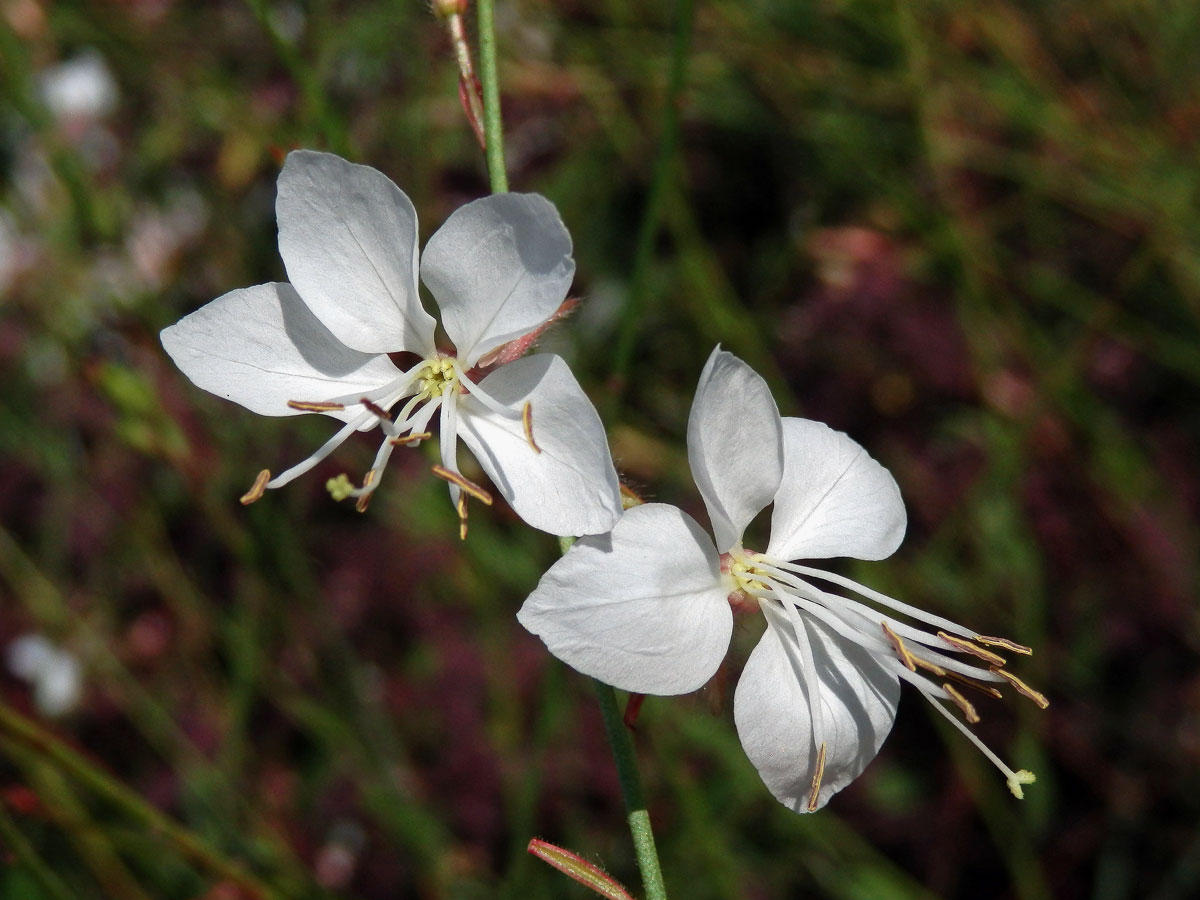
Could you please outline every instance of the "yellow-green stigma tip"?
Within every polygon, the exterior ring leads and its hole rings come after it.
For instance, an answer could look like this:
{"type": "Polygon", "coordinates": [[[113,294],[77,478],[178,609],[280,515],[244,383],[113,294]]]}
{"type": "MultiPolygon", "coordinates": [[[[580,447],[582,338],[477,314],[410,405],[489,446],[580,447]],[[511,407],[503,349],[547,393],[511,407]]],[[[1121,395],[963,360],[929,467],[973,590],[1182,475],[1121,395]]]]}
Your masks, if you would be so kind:
{"type": "Polygon", "coordinates": [[[328,479],[325,486],[329,493],[335,501],[341,501],[349,498],[355,489],[345,473],[332,478],[328,479]]]}
{"type": "Polygon", "coordinates": [[[1007,785],[1014,796],[1018,799],[1023,799],[1023,794],[1022,785],[1029,784],[1036,782],[1036,775],[1031,771],[1022,769],[1014,773],[1007,781],[1007,785]]]}

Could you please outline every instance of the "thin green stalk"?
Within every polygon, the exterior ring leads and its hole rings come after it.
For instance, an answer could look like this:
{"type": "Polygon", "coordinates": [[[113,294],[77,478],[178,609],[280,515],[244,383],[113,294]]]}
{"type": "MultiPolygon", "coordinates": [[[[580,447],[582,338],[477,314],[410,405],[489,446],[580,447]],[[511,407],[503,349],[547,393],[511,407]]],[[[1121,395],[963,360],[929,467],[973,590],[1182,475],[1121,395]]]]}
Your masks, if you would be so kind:
{"type": "Polygon", "coordinates": [[[483,95],[486,156],[490,185],[493,193],[509,192],[504,159],[501,109],[494,24],[494,5],[492,0],[477,0],[477,10],[479,37],[480,74],[483,95]]]}
{"type": "Polygon", "coordinates": [[[607,736],[612,750],[628,814],[628,819],[645,893],[646,900],[666,900],[666,892],[649,816],[644,800],[634,748],[617,703],[614,688],[594,679],[595,687],[607,736]]]}
{"type": "Polygon", "coordinates": [[[240,884],[258,897],[270,900],[279,896],[274,890],[147,802],[137,794],[92,764],[38,724],[0,702],[0,731],[37,751],[47,760],[106,799],[152,832],[161,836],[182,854],[223,878],[240,884]]]}
{"type": "Polygon", "coordinates": [[[678,143],[682,93],[685,86],[694,15],[694,0],[677,0],[670,72],[664,105],[662,127],[647,201],[636,239],[634,260],[628,289],[620,315],[620,328],[613,357],[612,379],[622,389],[629,373],[638,327],[643,318],[646,306],[648,273],[669,187],[678,143]]]}

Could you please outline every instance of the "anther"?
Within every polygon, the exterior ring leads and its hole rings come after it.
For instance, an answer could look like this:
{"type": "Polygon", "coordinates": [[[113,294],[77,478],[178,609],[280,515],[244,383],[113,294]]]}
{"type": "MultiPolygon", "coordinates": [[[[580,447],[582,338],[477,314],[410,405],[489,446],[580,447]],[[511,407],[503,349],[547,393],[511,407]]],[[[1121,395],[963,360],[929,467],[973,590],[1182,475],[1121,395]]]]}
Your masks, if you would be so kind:
{"type": "Polygon", "coordinates": [[[996,699],[1003,699],[1003,695],[999,690],[992,686],[965,675],[950,670],[946,670],[944,676],[945,677],[996,699]]]}
{"type": "Polygon", "coordinates": [[[818,807],[818,799],[825,766],[826,759],[827,743],[822,741],[819,749],[816,768],[811,784],[811,788],[807,806],[807,810],[810,812],[816,811],[818,807]]]}
{"type": "Polygon", "coordinates": [[[1022,785],[1029,784],[1036,782],[1036,777],[1034,773],[1028,770],[1021,769],[1012,774],[1007,780],[1007,785],[1010,790],[1017,799],[1023,799],[1022,785]]]}
{"type": "Polygon", "coordinates": [[[361,491],[356,501],[356,510],[361,513],[366,511],[370,502],[373,492],[370,488],[374,481],[376,476],[376,469],[371,469],[365,475],[363,481],[361,491]]]}
{"type": "Polygon", "coordinates": [[[946,677],[948,674],[947,670],[914,654],[909,653],[910,656],[915,664],[920,668],[938,677],[946,677]]]}
{"type": "Polygon", "coordinates": [[[264,469],[259,473],[250,489],[240,499],[241,505],[248,505],[258,500],[264,495],[267,484],[270,479],[270,470],[264,469]]]}
{"type": "Polygon", "coordinates": [[[1042,694],[1031,687],[1014,675],[1002,669],[993,667],[991,671],[1001,676],[1007,681],[1021,694],[1032,701],[1041,709],[1046,709],[1049,705],[1049,700],[1042,694]]]}
{"type": "Polygon", "coordinates": [[[360,404],[382,421],[390,421],[391,417],[387,411],[372,401],[365,397],[360,399],[360,404]]]}
{"type": "Polygon", "coordinates": [[[467,479],[459,473],[450,470],[440,465],[434,465],[431,470],[434,475],[448,482],[457,486],[466,493],[488,506],[493,505],[493,497],[488,491],[479,485],[467,479]]]}
{"type": "Polygon", "coordinates": [[[970,724],[976,724],[981,720],[975,708],[961,693],[948,683],[944,683],[942,687],[962,713],[966,721],[970,724]]]}
{"type": "Polygon", "coordinates": [[[1032,648],[1017,643],[1008,639],[1000,637],[993,637],[981,635],[975,635],[974,640],[981,644],[988,646],[996,646],[1021,655],[1032,655],[1033,651],[1032,648]]]}
{"type": "Polygon", "coordinates": [[[522,415],[522,420],[526,438],[530,446],[537,454],[541,454],[541,450],[534,439],[532,429],[532,411],[531,402],[527,401],[524,405],[522,415]]]}
{"type": "Polygon", "coordinates": [[[311,412],[323,412],[340,411],[345,409],[344,404],[328,401],[323,401],[313,402],[289,400],[286,405],[290,408],[302,411],[311,412]]]}
{"type": "Polygon", "coordinates": [[[402,446],[418,443],[432,438],[432,433],[428,432],[409,434],[389,439],[393,445],[402,446]]]}
{"type": "Polygon", "coordinates": [[[888,625],[886,621],[880,623],[885,635],[892,647],[903,664],[912,672],[916,672],[916,663],[914,657],[908,650],[901,639],[888,625]]]}
{"type": "Polygon", "coordinates": [[[1002,666],[1007,662],[1004,658],[969,641],[951,635],[943,631],[938,631],[937,636],[954,649],[967,653],[996,666],[1002,666]]]}
{"type": "Polygon", "coordinates": [[[468,530],[468,494],[464,492],[460,496],[456,507],[460,520],[460,541],[465,541],[468,530]]]}

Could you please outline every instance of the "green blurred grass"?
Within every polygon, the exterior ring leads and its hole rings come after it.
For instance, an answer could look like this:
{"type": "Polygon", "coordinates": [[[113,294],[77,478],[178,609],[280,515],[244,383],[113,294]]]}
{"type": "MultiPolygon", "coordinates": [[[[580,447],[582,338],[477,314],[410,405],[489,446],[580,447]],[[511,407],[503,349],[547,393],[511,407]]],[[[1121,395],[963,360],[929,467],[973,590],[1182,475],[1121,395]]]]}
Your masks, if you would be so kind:
{"type": "MultiPolygon", "coordinates": [[[[554,199],[575,238],[583,310],[553,338],[606,414],[617,460],[635,487],[701,515],[685,464],[684,425],[697,373],[714,342],[746,358],[773,383],[782,409],[844,428],[894,471],[911,509],[910,538],[892,561],[853,567],[854,577],[936,611],[1038,647],[1024,672],[1053,698],[1047,714],[1015,705],[986,709],[981,732],[1002,755],[1040,775],[1021,805],[975,753],[909,698],[878,762],[821,815],[797,818],[772,802],[739,749],[725,699],[648,700],[637,735],[669,886],[680,897],[1188,898],[1198,890],[1200,683],[1196,678],[1197,382],[1200,378],[1199,15],[1192,3],[697,2],[679,112],[678,150],[659,161],[678,4],[525,2],[498,8],[511,184],[554,199]],[[611,353],[626,296],[636,323],[627,378],[614,382],[611,353]]],[[[280,152],[299,145],[336,150],[386,171],[416,202],[426,235],[458,204],[487,191],[483,163],[459,111],[449,44],[420,3],[8,3],[0,29],[2,209],[27,258],[0,297],[0,639],[44,630],[85,661],[89,693],[81,709],[53,728],[98,764],[288,897],[585,897],[522,850],[534,834],[589,855],[632,886],[637,876],[591,690],[517,627],[513,614],[557,549],[498,509],[458,545],[453,512],[417,458],[397,463],[365,517],[327,499],[322,470],[244,511],[235,501],[259,469],[305,456],[326,431],[315,421],[266,421],[194,390],[162,357],[156,331],[223,291],[283,276],[274,241],[273,186],[280,152]],[[90,48],[103,55],[121,91],[117,109],[85,131],[55,120],[37,98],[39,73],[90,48]],[[201,209],[200,223],[147,263],[146,247],[180,211],[201,209]]],[[[226,898],[232,890],[38,754],[6,741],[0,778],[3,896],[226,898]]],[[[369,447],[346,447],[328,473],[366,467],[369,447]]],[[[3,675],[6,700],[28,709],[28,689],[3,675]]],[[[729,664],[734,674],[755,636],[740,634],[729,664]]]]}

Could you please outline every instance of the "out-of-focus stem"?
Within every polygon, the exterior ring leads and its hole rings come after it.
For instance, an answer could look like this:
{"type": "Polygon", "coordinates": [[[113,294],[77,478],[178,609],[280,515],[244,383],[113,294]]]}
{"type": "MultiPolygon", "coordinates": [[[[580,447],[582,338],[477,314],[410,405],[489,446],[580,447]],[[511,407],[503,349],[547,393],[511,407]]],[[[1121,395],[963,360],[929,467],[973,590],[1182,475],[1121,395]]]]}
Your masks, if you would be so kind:
{"type": "Polygon", "coordinates": [[[137,794],[88,761],[38,724],[0,702],[0,731],[36,751],[66,774],[79,781],[174,846],[178,852],[223,878],[241,885],[255,896],[268,900],[275,900],[279,894],[150,804],[137,794]]]}
{"type": "Polygon", "coordinates": [[[627,293],[621,310],[611,375],[613,381],[622,392],[630,370],[638,326],[644,317],[647,300],[646,285],[655,243],[671,181],[674,157],[678,145],[681,99],[686,78],[694,15],[694,0],[676,0],[674,31],[669,77],[662,118],[662,127],[647,200],[635,244],[635,255],[627,293]]]}

